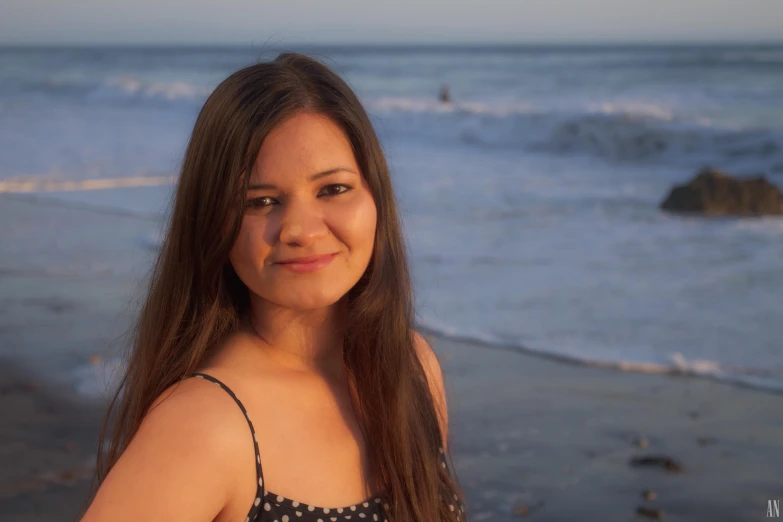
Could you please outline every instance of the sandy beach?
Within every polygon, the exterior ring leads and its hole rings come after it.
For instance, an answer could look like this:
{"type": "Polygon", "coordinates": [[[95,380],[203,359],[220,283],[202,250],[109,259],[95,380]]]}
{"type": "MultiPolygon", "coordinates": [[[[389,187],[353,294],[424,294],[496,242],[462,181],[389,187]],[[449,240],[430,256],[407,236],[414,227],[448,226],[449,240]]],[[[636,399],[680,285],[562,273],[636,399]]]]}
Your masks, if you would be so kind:
{"type": "MultiPolygon", "coordinates": [[[[453,453],[468,498],[471,520],[645,520],[634,513],[639,506],[662,510],[667,521],[750,521],[764,518],[767,500],[782,498],[783,456],[783,397],[702,379],[632,374],[575,366],[526,355],[495,351],[477,345],[430,337],[442,361],[449,388],[453,453]],[[665,455],[683,467],[681,472],[630,467],[631,457],[665,455]],[[646,502],[641,496],[646,489],[655,493],[656,499],[646,502]]],[[[74,521],[88,493],[102,404],[77,399],[68,390],[47,386],[5,360],[0,375],[0,489],[1,521],[10,522],[33,520],[74,521]]]]}
{"type": "Polygon", "coordinates": [[[666,521],[748,521],[764,519],[768,500],[783,497],[783,396],[705,379],[628,373],[568,364],[528,355],[493,350],[473,344],[434,338],[434,342],[450,384],[453,443],[456,463],[468,496],[472,520],[515,520],[530,509],[531,521],[590,520],[614,521],[645,520],[634,512],[640,506],[661,510],[666,521]],[[680,473],[661,466],[630,467],[631,458],[647,456],[668,457],[681,467],[680,473]],[[655,500],[645,501],[642,494],[646,489],[655,493],[655,500]]]}
{"type": "Polygon", "coordinates": [[[75,520],[88,494],[90,482],[94,468],[96,443],[102,405],[74,398],[69,389],[48,385],[4,358],[0,363],[0,427],[0,520],[7,522],[38,520],[67,521],[75,520]]]}
{"type": "MultiPolygon", "coordinates": [[[[666,521],[748,521],[764,519],[767,500],[783,498],[783,396],[701,378],[637,374],[575,365],[427,334],[440,357],[446,375],[451,415],[452,451],[468,500],[470,520],[603,521],[646,520],[635,512],[639,506],[661,510],[666,521]],[[634,468],[629,463],[633,457],[668,457],[679,472],[654,464],[634,468]],[[653,492],[654,500],[644,500],[643,491],[653,492]]],[[[4,522],[39,520],[74,521],[88,493],[103,402],[77,395],[72,378],[50,379],[51,364],[43,360],[38,368],[29,352],[36,343],[47,342],[55,347],[80,345],[73,360],[89,366],[91,354],[106,358],[130,299],[127,275],[75,276],[70,273],[40,273],[8,265],[0,274],[1,325],[0,340],[4,356],[0,369],[0,520],[4,522]]],[[[30,204],[4,198],[0,210],[9,225],[30,208],[50,213],[46,234],[58,235],[57,223],[67,226],[67,216],[83,210],[49,207],[45,211],[30,204]]],[[[121,220],[136,218],[115,216],[93,222],[82,233],[94,233],[89,227],[116,226],[118,231],[137,229],[121,220]]]]}

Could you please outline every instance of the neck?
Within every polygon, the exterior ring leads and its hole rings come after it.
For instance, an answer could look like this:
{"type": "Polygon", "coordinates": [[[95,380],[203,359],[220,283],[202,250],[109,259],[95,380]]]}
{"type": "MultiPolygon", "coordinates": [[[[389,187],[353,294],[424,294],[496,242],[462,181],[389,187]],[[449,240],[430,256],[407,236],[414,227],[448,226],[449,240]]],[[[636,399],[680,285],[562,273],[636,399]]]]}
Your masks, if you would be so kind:
{"type": "Polygon", "coordinates": [[[256,338],[259,349],[276,362],[292,370],[323,372],[331,372],[342,368],[342,354],[345,329],[345,319],[344,306],[342,301],[328,307],[314,310],[293,310],[279,307],[254,295],[251,299],[251,310],[248,318],[249,334],[256,338]]]}

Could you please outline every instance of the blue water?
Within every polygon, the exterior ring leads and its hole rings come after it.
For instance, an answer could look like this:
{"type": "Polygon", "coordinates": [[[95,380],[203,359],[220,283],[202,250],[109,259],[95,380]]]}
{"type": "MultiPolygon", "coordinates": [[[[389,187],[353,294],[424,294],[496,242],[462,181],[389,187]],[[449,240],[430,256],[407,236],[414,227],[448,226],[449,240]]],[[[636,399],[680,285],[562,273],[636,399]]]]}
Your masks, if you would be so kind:
{"type": "MultiPolygon", "coordinates": [[[[766,386],[783,387],[783,219],[709,220],[672,217],[656,209],[671,184],[689,179],[700,166],[711,165],[739,175],[762,173],[783,187],[783,47],[314,47],[298,49],[319,56],[347,79],[369,110],[389,156],[412,257],[420,322],[430,330],[506,346],[641,371],[687,371],[766,386]],[[449,84],[455,103],[444,106],[435,99],[441,84],[449,84]]],[[[0,49],[0,190],[138,214],[140,219],[163,212],[192,124],[207,94],[234,69],[275,55],[275,49],[226,48],[135,48],[15,49],[0,49]],[[124,186],[105,189],[119,178],[124,186]]],[[[154,246],[159,234],[152,219],[132,241],[137,246],[154,246]]],[[[29,263],[58,264],[57,250],[29,259],[29,263]]],[[[95,244],[109,243],[108,238],[93,237],[95,244]]]]}

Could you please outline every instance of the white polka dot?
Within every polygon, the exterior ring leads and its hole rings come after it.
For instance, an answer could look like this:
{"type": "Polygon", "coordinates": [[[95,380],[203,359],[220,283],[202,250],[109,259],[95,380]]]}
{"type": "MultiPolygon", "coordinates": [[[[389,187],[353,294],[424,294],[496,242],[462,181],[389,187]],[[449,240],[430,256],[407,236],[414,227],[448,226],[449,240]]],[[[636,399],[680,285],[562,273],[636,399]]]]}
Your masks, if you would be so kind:
{"type": "Polygon", "coordinates": [[[454,506],[451,504],[449,505],[450,511],[454,511],[454,506]]]}
{"type": "Polygon", "coordinates": [[[443,462],[441,463],[443,468],[446,468],[446,464],[447,463],[443,462]]]}
{"type": "Polygon", "coordinates": [[[378,520],[378,516],[377,514],[373,514],[373,520],[376,521],[378,520]]]}
{"type": "Polygon", "coordinates": [[[264,510],[266,511],[270,511],[271,509],[271,507],[269,503],[264,503],[264,510]]]}
{"type": "Polygon", "coordinates": [[[283,515],[282,520],[282,522],[288,522],[289,518],[288,515],[283,515]]]}
{"type": "Polygon", "coordinates": [[[324,508],[323,511],[324,513],[328,514],[330,510],[329,508],[324,508]]]}
{"type": "Polygon", "coordinates": [[[351,518],[351,515],[345,515],[347,516],[344,518],[349,519],[351,518]]]}
{"type": "Polygon", "coordinates": [[[330,517],[330,520],[334,522],[337,520],[337,517],[330,517]]]}
{"type": "Polygon", "coordinates": [[[369,503],[367,502],[365,502],[362,504],[365,508],[369,506],[369,503]]]}
{"type": "Polygon", "coordinates": [[[301,517],[302,516],[302,512],[298,511],[294,512],[296,513],[297,517],[301,517]]]}
{"type": "Polygon", "coordinates": [[[257,456],[257,461],[260,465],[260,456],[261,455],[257,456]]]}
{"type": "Polygon", "coordinates": [[[323,520],[319,518],[317,521],[318,522],[323,522],[323,520]]]}
{"type": "Polygon", "coordinates": [[[258,506],[260,504],[260,500],[262,500],[258,497],[257,497],[254,502],[254,506],[258,506]]]}
{"type": "Polygon", "coordinates": [[[279,502],[283,502],[284,498],[280,495],[279,494],[276,498],[277,501],[279,502]]]}
{"type": "Polygon", "coordinates": [[[258,482],[259,486],[263,486],[263,479],[261,478],[259,478],[258,482]]]}
{"type": "Polygon", "coordinates": [[[365,518],[366,515],[364,513],[360,513],[359,516],[361,518],[365,518]]]}
{"type": "Polygon", "coordinates": [[[351,508],[350,509],[353,511],[357,510],[356,509],[356,506],[354,505],[349,507],[351,508]]]}
{"type": "Polygon", "coordinates": [[[375,498],[375,503],[380,503],[381,501],[381,499],[379,498],[375,498]]]}
{"type": "Polygon", "coordinates": [[[343,508],[337,508],[337,512],[340,513],[344,512],[343,511],[343,508]]]}
{"type": "Polygon", "coordinates": [[[293,501],[292,504],[293,507],[298,507],[300,503],[297,501],[293,501]]]}
{"type": "Polygon", "coordinates": [[[308,511],[314,511],[315,507],[311,505],[307,505],[309,506],[307,507],[308,511]]]}
{"type": "Polygon", "coordinates": [[[249,522],[249,517],[246,517],[245,522],[249,522]]]}

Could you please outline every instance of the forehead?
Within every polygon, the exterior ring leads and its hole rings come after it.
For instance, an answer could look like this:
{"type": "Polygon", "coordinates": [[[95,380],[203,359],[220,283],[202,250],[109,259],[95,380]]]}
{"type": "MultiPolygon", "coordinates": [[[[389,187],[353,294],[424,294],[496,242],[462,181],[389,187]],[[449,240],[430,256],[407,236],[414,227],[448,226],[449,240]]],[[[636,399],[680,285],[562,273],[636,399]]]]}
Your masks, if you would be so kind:
{"type": "Polygon", "coordinates": [[[258,152],[251,175],[253,181],[281,182],[286,179],[295,179],[340,166],[350,167],[358,173],[358,168],[351,144],[341,127],[325,116],[311,113],[299,113],[277,125],[265,138],[258,152]]]}

